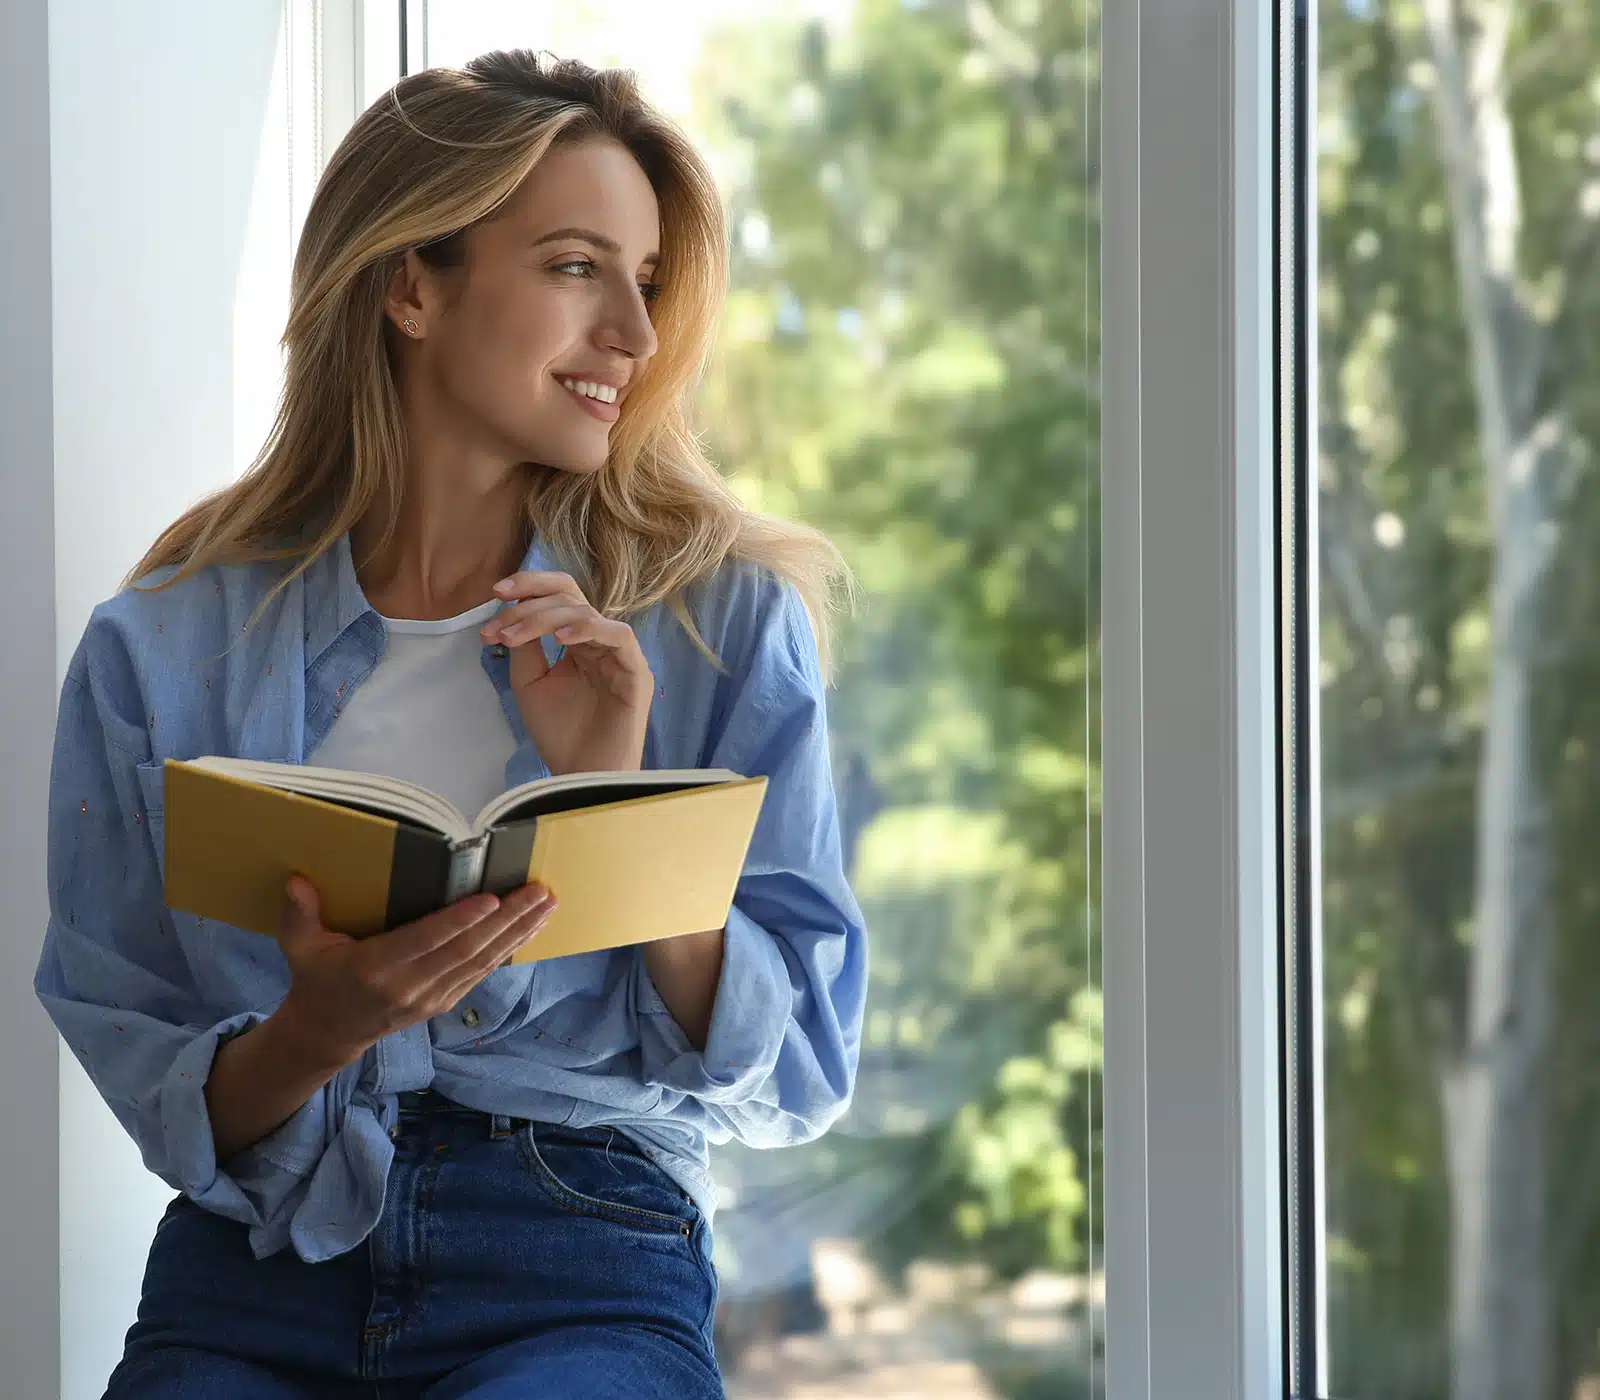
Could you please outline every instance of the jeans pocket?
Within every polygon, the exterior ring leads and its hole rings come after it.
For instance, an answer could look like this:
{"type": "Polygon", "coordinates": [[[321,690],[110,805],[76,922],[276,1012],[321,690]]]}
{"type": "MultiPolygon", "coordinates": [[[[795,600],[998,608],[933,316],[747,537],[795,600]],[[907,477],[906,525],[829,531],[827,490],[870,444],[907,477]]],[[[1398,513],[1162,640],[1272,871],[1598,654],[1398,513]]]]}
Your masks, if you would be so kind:
{"type": "Polygon", "coordinates": [[[518,1150],[534,1180],[555,1205],[569,1213],[601,1219],[649,1231],[676,1234],[689,1241],[701,1214],[691,1198],[659,1167],[617,1131],[605,1128],[576,1132],[552,1131],[547,1124],[530,1124],[517,1133],[518,1150]]]}

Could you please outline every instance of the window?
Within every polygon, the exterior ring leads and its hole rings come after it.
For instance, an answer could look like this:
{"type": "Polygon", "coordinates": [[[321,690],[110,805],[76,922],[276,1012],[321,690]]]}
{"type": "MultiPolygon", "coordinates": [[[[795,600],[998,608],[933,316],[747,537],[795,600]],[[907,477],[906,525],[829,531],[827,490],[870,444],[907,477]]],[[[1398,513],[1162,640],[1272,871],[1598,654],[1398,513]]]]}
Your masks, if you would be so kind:
{"type": "Polygon", "coordinates": [[[268,441],[283,386],[284,358],[280,340],[287,322],[293,257],[303,221],[326,159],[360,111],[396,80],[401,69],[397,7],[388,0],[283,0],[239,263],[234,306],[233,473],[246,469],[268,441]]]}
{"type": "Polygon", "coordinates": [[[1307,1221],[1301,1291],[1326,1295],[1300,1317],[1326,1328],[1322,1359],[1303,1351],[1303,1393],[1366,1400],[1545,1400],[1600,1395],[1600,890],[1600,804],[1597,800],[1600,506],[1593,460],[1600,420],[1600,5],[1323,0],[1308,151],[1316,245],[1313,350],[1300,390],[1317,408],[1305,473],[1308,628],[1301,633],[1305,758],[1320,765],[1320,803],[1300,813],[1307,842],[1305,915],[1298,932],[1303,1083],[1296,1198],[1307,1221]]]}
{"type": "Polygon", "coordinates": [[[301,219],[320,168],[315,143],[304,139],[311,122],[315,75],[312,12],[308,0],[285,0],[279,25],[250,194],[234,296],[233,453],[233,475],[244,472],[268,438],[282,387],[284,359],[278,342],[287,319],[292,259],[301,219]]]}
{"type": "Polygon", "coordinates": [[[618,2],[600,8],[438,3],[427,8],[427,62],[456,65],[489,48],[528,47],[636,69],[648,95],[686,125],[714,163],[733,229],[733,288],[717,360],[703,387],[699,415],[716,457],[751,503],[816,523],[840,540],[866,588],[829,709],[837,782],[853,873],[873,936],[872,992],[854,1109],[825,1140],[800,1150],[719,1154],[720,1348],[734,1396],[1092,1397],[1102,1394],[1099,913],[1099,8],[1092,0],[969,5],[708,0],[671,6],[618,2]]]}

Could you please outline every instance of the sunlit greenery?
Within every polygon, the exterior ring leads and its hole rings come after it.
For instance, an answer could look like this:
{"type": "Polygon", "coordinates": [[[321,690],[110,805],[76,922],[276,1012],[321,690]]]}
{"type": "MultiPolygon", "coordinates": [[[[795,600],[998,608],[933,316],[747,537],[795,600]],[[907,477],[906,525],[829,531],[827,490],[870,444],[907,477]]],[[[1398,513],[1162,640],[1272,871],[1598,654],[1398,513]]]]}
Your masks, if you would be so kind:
{"type": "MultiPolygon", "coordinates": [[[[1493,652],[1488,588],[1495,569],[1522,566],[1498,556],[1488,505],[1488,455],[1467,332],[1446,164],[1433,97],[1438,75],[1418,0],[1349,5],[1323,4],[1320,170],[1323,550],[1328,1122],[1334,1371],[1339,1393],[1435,1400],[1450,1394],[1450,1182],[1440,1080],[1465,1010],[1474,914],[1479,771],[1493,652]]],[[[1546,1202],[1553,1396],[1571,1396],[1580,1377],[1600,1371],[1595,1335],[1600,1312],[1597,1044],[1589,1011],[1599,974],[1595,848],[1600,832],[1591,768],[1542,761],[1552,749],[1592,752],[1600,716],[1594,701],[1600,615],[1592,608],[1600,500],[1587,459],[1600,431],[1596,320],[1600,282],[1600,9],[1590,0],[1556,3],[1512,5],[1505,85],[1522,201],[1515,293],[1551,331],[1538,378],[1528,382],[1537,410],[1567,423],[1571,464],[1558,511],[1559,557],[1544,621],[1545,645],[1530,674],[1537,723],[1527,781],[1552,771],[1556,1019],[1538,1078],[1548,1099],[1546,1202]]]]}
{"type": "Polygon", "coordinates": [[[700,407],[712,446],[752,501],[814,521],[843,544],[865,588],[831,715],[842,807],[873,940],[873,990],[856,1111],[822,1158],[833,1191],[857,1177],[876,1182],[873,1242],[885,1262],[974,1254],[1011,1273],[1036,1265],[1089,1266],[1088,1179],[1098,1148],[1099,1002],[1092,963],[1098,603],[1097,29],[1085,3],[986,6],[987,28],[963,6],[864,0],[848,31],[766,25],[724,34],[704,56],[706,119],[745,176],[732,190],[735,288],[729,331],[700,407]]]}
{"type": "MultiPolygon", "coordinates": [[[[838,1133],[779,1168],[737,1153],[724,1165],[748,1195],[865,1235],[888,1265],[926,1256],[982,1259],[1001,1276],[1036,1267],[1092,1268],[1098,1249],[1100,1003],[1097,986],[1099,505],[1098,30],[1092,0],[863,0],[844,28],[765,21],[721,34],[704,55],[698,91],[730,170],[735,290],[721,351],[700,403],[710,444],[750,501],[818,523],[842,543],[866,587],[832,709],[836,767],[855,880],[873,930],[873,989],[857,1107],[838,1133]]],[[[1358,1399],[1443,1400],[1450,1392],[1450,1201],[1436,1028],[1462,1014],[1473,921],[1478,772],[1495,635],[1488,592],[1497,563],[1479,411],[1420,0],[1323,0],[1318,171],[1321,252],[1318,483],[1322,496],[1325,914],[1332,1313],[1340,1390],[1358,1399]]],[[[1574,468],[1562,509],[1559,600],[1537,672],[1541,742],[1555,746],[1556,1030],[1548,1051],[1553,1397],[1600,1368],[1600,1022],[1588,1012],[1600,990],[1600,806],[1592,796],[1600,738],[1600,504],[1586,447],[1600,438],[1600,14],[1594,0],[1524,0],[1509,34],[1510,112],[1520,170],[1522,292],[1554,332],[1539,392],[1572,432],[1574,468]]]]}

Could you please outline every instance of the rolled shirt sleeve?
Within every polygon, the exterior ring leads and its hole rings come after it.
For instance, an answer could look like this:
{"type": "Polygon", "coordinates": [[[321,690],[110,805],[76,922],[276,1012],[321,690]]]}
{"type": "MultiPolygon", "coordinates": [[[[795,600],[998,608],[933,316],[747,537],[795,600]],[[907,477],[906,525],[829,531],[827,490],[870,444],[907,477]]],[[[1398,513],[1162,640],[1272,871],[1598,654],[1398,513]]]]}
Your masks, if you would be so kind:
{"type": "Polygon", "coordinates": [[[725,929],[724,954],[706,1046],[696,1051],[663,1002],[640,956],[635,973],[643,1074],[648,1084],[703,1104],[713,1138],[734,1137],[755,1147],[803,1142],[821,1134],[847,1107],[854,1085],[866,988],[865,927],[844,871],[836,798],[830,769],[823,681],[813,634],[796,590],[769,578],[755,596],[752,645],[729,681],[728,703],[709,752],[708,765],[769,778],[767,793],[725,929]]]}
{"type": "Polygon", "coordinates": [[[229,1160],[225,1171],[216,1161],[205,1088],[216,1053],[225,1040],[264,1020],[269,1011],[243,1006],[219,1019],[208,1013],[163,898],[154,834],[137,777],[143,732],[98,700],[85,641],[70,666],[61,697],[51,772],[47,838],[49,918],[34,990],[60,1033],[155,1175],[208,1209],[251,1226],[257,1254],[269,1253],[290,1238],[290,1219],[308,1191],[309,1179],[332,1139],[329,1093],[349,1100],[360,1068],[352,1065],[277,1130],[229,1160]]]}

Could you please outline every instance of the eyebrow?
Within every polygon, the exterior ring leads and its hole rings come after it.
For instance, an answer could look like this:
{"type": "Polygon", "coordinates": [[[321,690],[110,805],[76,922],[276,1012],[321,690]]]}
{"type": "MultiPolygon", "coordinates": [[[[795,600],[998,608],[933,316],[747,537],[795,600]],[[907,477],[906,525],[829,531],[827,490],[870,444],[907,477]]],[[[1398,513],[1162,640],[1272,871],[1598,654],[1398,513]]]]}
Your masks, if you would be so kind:
{"type": "MultiPolygon", "coordinates": [[[[545,234],[533,241],[535,247],[551,242],[574,239],[585,242],[614,256],[620,256],[622,249],[616,241],[596,231],[579,227],[564,227],[545,234]]],[[[656,266],[660,260],[659,252],[653,252],[642,260],[642,266],[656,266]]]]}

